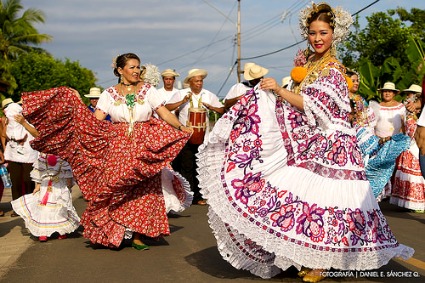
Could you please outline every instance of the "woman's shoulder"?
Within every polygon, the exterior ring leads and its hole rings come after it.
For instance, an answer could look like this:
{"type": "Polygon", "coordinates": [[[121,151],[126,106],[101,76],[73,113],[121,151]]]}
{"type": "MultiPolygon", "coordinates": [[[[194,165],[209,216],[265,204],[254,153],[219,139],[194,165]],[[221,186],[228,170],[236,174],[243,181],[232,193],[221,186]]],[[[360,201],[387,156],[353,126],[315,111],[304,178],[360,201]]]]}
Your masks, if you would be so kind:
{"type": "Polygon", "coordinates": [[[121,96],[118,91],[116,85],[106,88],[106,89],[101,93],[99,101],[108,101],[111,103],[114,101],[120,100],[121,98],[121,96]]]}
{"type": "Polygon", "coordinates": [[[111,86],[107,88],[106,87],[102,93],[103,94],[109,94],[118,93],[117,86],[118,85],[115,85],[111,86]]]}
{"type": "Polygon", "coordinates": [[[333,59],[329,60],[325,68],[330,69],[335,69],[339,71],[340,73],[344,75],[346,73],[346,69],[344,65],[337,59],[335,58],[331,58],[333,59]]]}

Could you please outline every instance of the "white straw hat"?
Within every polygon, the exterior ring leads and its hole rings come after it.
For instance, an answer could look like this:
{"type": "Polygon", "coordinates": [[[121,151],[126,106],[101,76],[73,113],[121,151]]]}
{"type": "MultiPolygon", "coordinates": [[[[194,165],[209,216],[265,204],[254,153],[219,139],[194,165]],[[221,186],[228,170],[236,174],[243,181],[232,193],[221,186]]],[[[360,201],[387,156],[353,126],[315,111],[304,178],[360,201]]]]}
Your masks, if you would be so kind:
{"type": "Polygon", "coordinates": [[[399,90],[395,88],[395,84],[391,82],[386,82],[382,88],[378,89],[378,91],[387,90],[396,91],[394,92],[399,92],[399,90]]]}
{"type": "Polygon", "coordinates": [[[90,88],[89,94],[83,95],[87,98],[99,98],[101,93],[100,88],[96,87],[91,87],[93,88],[90,88]]]}
{"type": "Polygon", "coordinates": [[[412,84],[408,89],[404,89],[403,92],[407,92],[420,93],[422,92],[422,87],[418,86],[420,85],[412,84]]]}
{"type": "Polygon", "coordinates": [[[246,69],[245,68],[244,74],[244,78],[249,81],[250,80],[261,78],[268,73],[268,69],[267,69],[255,64],[254,64],[246,69]]]}

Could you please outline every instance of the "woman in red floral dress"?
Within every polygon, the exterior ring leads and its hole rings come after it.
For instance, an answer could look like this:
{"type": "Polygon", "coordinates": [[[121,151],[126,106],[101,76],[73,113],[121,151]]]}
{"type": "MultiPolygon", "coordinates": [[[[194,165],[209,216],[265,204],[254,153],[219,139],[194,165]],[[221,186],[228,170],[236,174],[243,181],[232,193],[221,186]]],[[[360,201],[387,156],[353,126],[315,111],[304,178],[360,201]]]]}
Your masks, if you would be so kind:
{"type": "Polygon", "coordinates": [[[94,116],[86,107],[75,90],[65,87],[54,88],[49,90],[23,93],[24,116],[38,129],[40,135],[31,146],[40,151],[58,155],[70,163],[75,177],[84,197],[89,201],[88,205],[81,218],[81,223],[84,227],[84,236],[92,242],[113,248],[119,247],[125,238],[132,238],[132,247],[142,250],[150,248],[139,239],[141,235],[154,238],[169,235],[170,233],[161,182],[161,172],[175,157],[187,141],[192,130],[182,125],[164,106],[164,102],[154,87],[140,80],[141,69],[139,57],[131,52],[117,57],[114,63],[114,74],[120,78],[118,84],[106,89],[101,95],[94,116]],[[160,116],[162,120],[151,117],[154,111],[160,116]],[[109,113],[113,123],[103,120],[109,113]]]}

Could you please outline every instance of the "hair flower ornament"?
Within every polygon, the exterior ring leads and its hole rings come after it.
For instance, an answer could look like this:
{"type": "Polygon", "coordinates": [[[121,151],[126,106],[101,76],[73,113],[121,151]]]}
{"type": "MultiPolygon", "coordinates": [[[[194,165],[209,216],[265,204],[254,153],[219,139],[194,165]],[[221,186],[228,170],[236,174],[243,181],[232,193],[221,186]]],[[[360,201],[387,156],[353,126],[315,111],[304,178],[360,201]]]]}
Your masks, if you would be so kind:
{"type": "Polygon", "coordinates": [[[157,66],[156,66],[152,64],[148,63],[142,66],[143,70],[140,77],[146,83],[148,83],[155,87],[159,84],[161,79],[161,75],[157,66]]]}
{"type": "Polygon", "coordinates": [[[117,66],[116,61],[119,56],[118,54],[117,56],[116,56],[112,59],[111,68],[115,69],[117,66]]]}
{"type": "Polygon", "coordinates": [[[301,31],[302,36],[307,39],[308,37],[309,21],[312,16],[317,13],[322,12],[328,11],[331,13],[333,21],[331,24],[334,30],[333,33],[333,39],[334,43],[338,43],[342,41],[349,33],[349,29],[353,22],[353,19],[351,15],[340,7],[332,8],[326,3],[322,2],[323,3],[316,4],[312,1],[312,5],[307,7],[300,11],[299,23],[301,31]]]}

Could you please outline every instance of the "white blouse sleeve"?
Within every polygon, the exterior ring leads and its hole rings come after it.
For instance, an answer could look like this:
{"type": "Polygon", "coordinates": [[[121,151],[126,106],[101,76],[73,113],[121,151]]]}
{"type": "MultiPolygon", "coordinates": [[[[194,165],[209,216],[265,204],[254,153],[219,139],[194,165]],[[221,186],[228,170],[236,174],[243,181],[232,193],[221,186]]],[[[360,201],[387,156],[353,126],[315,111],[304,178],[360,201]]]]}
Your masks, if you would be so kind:
{"type": "Polygon", "coordinates": [[[160,94],[158,90],[152,86],[147,93],[147,99],[152,108],[152,109],[156,109],[161,106],[165,105],[165,101],[164,96],[160,94]]]}
{"type": "Polygon", "coordinates": [[[96,107],[98,109],[102,111],[107,114],[109,114],[109,108],[111,104],[112,97],[110,95],[107,88],[101,94],[97,104],[96,107]]]}

